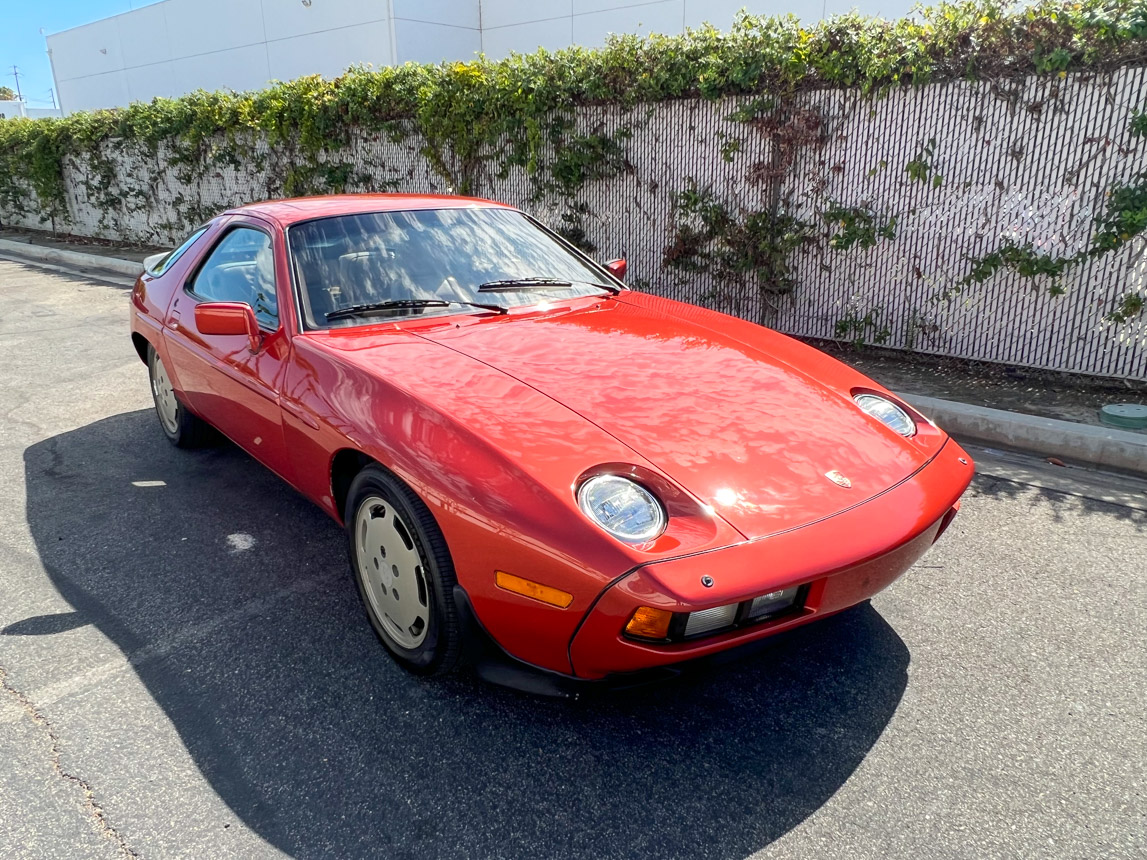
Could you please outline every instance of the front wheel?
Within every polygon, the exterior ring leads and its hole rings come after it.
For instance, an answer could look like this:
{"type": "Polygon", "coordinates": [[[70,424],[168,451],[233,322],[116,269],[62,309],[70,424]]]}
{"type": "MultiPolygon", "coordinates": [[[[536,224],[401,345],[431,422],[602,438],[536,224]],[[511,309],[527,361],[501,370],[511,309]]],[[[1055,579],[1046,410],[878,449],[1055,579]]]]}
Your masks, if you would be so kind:
{"type": "Polygon", "coordinates": [[[163,432],[171,443],[178,447],[185,448],[194,447],[202,443],[207,434],[206,425],[186,409],[176,394],[163,362],[154,347],[148,346],[148,364],[150,384],[156,413],[163,432]]]}
{"type": "Polygon", "coordinates": [[[457,664],[460,648],[458,617],[452,594],[455,579],[453,566],[444,538],[429,510],[409,488],[380,466],[367,466],[356,476],[350,488],[345,517],[352,570],[371,625],[386,648],[403,667],[416,674],[433,675],[448,673],[457,664]]]}

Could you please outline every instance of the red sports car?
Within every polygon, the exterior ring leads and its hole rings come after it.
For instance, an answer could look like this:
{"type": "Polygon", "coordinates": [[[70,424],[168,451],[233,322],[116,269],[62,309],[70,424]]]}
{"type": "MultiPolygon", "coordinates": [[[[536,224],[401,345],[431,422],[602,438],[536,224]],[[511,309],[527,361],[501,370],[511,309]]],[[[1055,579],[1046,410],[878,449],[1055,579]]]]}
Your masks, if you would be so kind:
{"type": "Polygon", "coordinates": [[[176,250],[149,260],[131,298],[131,337],[149,372],[159,424],[172,443],[194,446],[210,424],[346,526],[352,570],[371,625],[398,663],[419,674],[444,673],[468,657],[484,676],[538,691],[560,692],[725,651],[826,616],[868,599],[906,571],[947,528],[974,471],[967,454],[933,423],[868,378],[806,345],[743,320],[624,288],[624,260],[601,266],[519,210],[485,200],[435,196],[351,195],[260,203],[228,211],[199,228],[176,250]]]}

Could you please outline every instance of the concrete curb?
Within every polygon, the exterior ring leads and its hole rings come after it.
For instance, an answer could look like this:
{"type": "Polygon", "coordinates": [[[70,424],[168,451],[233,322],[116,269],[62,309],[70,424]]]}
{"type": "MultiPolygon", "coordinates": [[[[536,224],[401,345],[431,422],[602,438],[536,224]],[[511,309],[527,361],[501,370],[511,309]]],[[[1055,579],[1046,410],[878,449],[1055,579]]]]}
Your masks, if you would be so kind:
{"type": "Polygon", "coordinates": [[[1018,449],[1101,468],[1147,475],[1147,434],[1035,416],[922,396],[903,395],[905,400],[954,436],[980,442],[1018,449]]]}
{"type": "Polygon", "coordinates": [[[135,278],[143,271],[143,264],[138,262],[42,246],[24,242],[0,239],[0,253],[23,259],[35,263],[43,263],[62,266],[84,272],[100,272],[135,278]]]}

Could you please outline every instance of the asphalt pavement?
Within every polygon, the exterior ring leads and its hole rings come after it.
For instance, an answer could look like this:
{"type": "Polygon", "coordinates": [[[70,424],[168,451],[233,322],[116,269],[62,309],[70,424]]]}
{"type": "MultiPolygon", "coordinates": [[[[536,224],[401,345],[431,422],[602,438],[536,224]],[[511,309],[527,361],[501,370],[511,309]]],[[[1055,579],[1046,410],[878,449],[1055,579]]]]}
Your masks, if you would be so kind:
{"type": "Polygon", "coordinates": [[[660,686],[574,702],[533,698],[461,676],[439,681],[413,679],[388,660],[366,622],[348,571],[342,533],[332,521],[231,445],[181,452],[167,444],[151,411],[146,372],[127,339],[127,287],[0,260],[0,856],[5,858],[225,857],[699,857],[1147,857],[1147,483],[1048,466],[1011,455],[977,452],[982,468],[951,530],[913,570],[867,605],[796,632],[749,659],[660,686]]]}

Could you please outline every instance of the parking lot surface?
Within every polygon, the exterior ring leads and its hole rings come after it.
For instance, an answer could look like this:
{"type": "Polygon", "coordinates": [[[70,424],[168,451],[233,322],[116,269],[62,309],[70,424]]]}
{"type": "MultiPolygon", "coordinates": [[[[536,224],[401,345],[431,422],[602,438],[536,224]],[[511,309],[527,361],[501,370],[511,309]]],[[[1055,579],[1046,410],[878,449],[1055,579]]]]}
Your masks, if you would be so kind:
{"type": "Polygon", "coordinates": [[[536,698],[480,683],[466,674],[439,681],[413,679],[387,659],[359,607],[339,527],[232,445],[182,452],[167,444],[152,413],[145,369],[127,339],[127,288],[0,260],[0,793],[0,855],[6,858],[227,857],[1064,857],[1147,856],[1147,496],[1142,482],[988,467],[976,480],[952,529],[914,569],[869,604],[791,635],[747,660],[661,686],[572,702],[536,698]]]}

